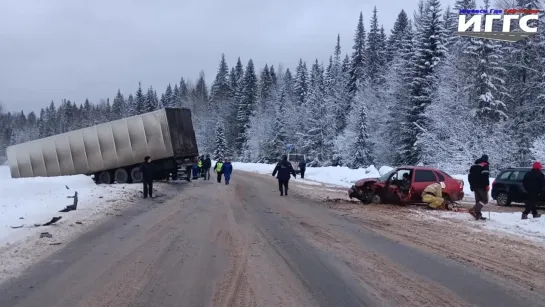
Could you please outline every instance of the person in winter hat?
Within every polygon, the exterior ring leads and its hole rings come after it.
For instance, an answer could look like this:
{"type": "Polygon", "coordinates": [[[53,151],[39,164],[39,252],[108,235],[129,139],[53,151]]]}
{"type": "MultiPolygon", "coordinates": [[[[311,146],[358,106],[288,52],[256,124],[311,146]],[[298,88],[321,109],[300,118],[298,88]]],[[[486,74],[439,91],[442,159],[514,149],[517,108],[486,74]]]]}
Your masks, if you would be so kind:
{"type": "Polygon", "coordinates": [[[226,158],[226,162],[222,165],[221,171],[224,175],[225,179],[225,184],[228,185],[229,185],[230,180],[233,169],[233,167],[231,163],[229,158],[226,158]]]}
{"type": "Polygon", "coordinates": [[[545,187],[545,176],[542,171],[542,167],[541,163],[537,161],[533,163],[532,168],[530,172],[526,173],[523,179],[523,186],[527,193],[527,200],[525,203],[525,209],[522,214],[522,219],[527,219],[529,213],[533,213],[532,214],[534,218],[539,218],[541,215],[537,211],[537,202],[539,198],[540,193],[544,193],[545,187]]]}
{"type": "Polygon", "coordinates": [[[488,202],[488,192],[490,189],[490,184],[489,180],[490,174],[488,159],[488,155],[484,154],[481,158],[477,159],[471,167],[469,172],[468,179],[470,186],[471,191],[473,191],[475,196],[475,204],[473,208],[468,211],[476,220],[483,220],[487,219],[482,216],[482,209],[488,202]]]}
{"type": "Polygon", "coordinates": [[[273,171],[272,176],[275,176],[278,172],[278,176],[277,176],[280,194],[280,196],[288,196],[288,186],[291,174],[296,179],[296,174],[290,162],[288,162],[286,155],[282,155],[282,160],[278,163],[273,171]]]}

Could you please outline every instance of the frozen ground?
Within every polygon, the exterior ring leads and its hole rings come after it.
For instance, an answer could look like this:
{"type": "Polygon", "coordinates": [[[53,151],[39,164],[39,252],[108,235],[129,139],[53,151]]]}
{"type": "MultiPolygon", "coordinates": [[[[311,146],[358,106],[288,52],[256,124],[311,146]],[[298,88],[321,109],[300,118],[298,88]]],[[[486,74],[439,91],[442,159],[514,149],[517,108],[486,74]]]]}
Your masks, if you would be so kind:
{"type": "Polygon", "coordinates": [[[532,219],[531,214],[527,220],[521,220],[521,212],[491,212],[489,213],[485,211],[484,216],[491,219],[484,222],[477,222],[468,214],[463,214],[451,212],[440,212],[438,215],[443,218],[452,219],[464,222],[467,221],[468,224],[479,229],[488,230],[492,232],[502,232],[514,235],[518,235],[526,238],[545,243],[545,218],[532,219]]]}
{"type": "Polygon", "coordinates": [[[44,256],[86,229],[131,203],[139,194],[140,185],[122,185],[98,186],[94,184],[90,177],[82,175],[47,178],[37,178],[11,179],[8,166],[0,166],[0,280],[14,275],[37,258],[44,256]],[[76,190],[78,194],[78,210],[65,213],[58,212],[73,203],[73,199],[66,197],[73,196],[76,190]],[[50,226],[37,226],[45,223],[58,216],[62,216],[61,220],[50,226]],[[50,233],[53,238],[39,238],[44,231],[50,233]]]}

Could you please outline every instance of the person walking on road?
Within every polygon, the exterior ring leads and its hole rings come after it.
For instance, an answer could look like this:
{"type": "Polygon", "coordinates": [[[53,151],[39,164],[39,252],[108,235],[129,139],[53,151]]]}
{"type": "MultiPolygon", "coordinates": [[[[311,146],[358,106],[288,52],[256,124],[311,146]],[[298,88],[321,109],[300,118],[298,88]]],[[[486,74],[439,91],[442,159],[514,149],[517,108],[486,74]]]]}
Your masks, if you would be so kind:
{"type": "Polygon", "coordinates": [[[277,176],[280,194],[280,196],[288,196],[288,187],[291,174],[296,178],[296,174],[290,162],[288,162],[286,155],[282,155],[282,160],[278,163],[273,171],[272,176],[275,176],[278,172],[278,176],[277,176]]]}
{"type": "Polygon", "coordinates": [[[533,218],[538,218],[542,215],[538,213],[537,208],[537,202],[539,198],[539,194],[545,192],[545,176],[542,171],[542,167],[541,163],[537,161],[533,163],[532,169],[530,172],[526,173],[523,179],[523,186],[527,193],[527,200],[525,204],[525,209],[522,214],[522,219],[527,219],[529,213],[532,213],[533,218]]]}
{"type": "Polygon", "coordinates": [[[144,199],[148,197],[153,198],[153,168],[152,170],[153,165],[151,163],[151,157],[147,155],[144,159],[144,163],[140,165],[140,170],[142,175],[143,189],[143,197],[144,199]]]}
{"type": "Polygon", "coordinates": [[[219,158],[214,167],[215,172],[216,170],[217,176],[217,182],[221,184],[222,172],[223,163],[221,158],[219,158]]]}
{"type": "Polygon", "coordinates": [[[204,176],[205,180],[210,180],[210,176],[211,160],[209,154],[207,154],[205,160],[204,158],[203,167],[204,176]]]}
{"type": "Polygon", "coordinates": [[[304,179],[304,176],[306,168],[306,163],[305,158],[302,158],[298,165],[299,167],[301,178],[304,179]]]}
{"type": "Polygon", "coordinates": [[[473,208],[468,211],[476,220],[487,220],[482,215],[482,209],[488,202],[488,192],[490,189],[490,184],[489,180],[490,174],[488,159],[488,155],[482,155],[482,157],[476,160],[474,164],[471,167],[469,172],[468,179],[470,186],[471,191],[473,191],[475,196],[475,204],[473,208]]]}
{"type": "Polygon", "coordinates": [[[229,185],[230,180],[233,169],[233,167],[230,161],[231,160],[227,158],[225,163],[222,166],[221,170],[225,177],[225,184],[228,185],[229,185]]]}

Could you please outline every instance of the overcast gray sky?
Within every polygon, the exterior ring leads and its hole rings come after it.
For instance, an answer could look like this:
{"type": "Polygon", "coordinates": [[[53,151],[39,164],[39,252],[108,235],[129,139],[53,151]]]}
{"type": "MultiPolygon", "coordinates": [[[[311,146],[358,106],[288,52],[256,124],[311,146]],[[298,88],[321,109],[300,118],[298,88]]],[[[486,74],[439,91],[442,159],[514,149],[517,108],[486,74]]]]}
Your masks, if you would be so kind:
{"type": "Polygon", "coordinates": [[[259,70],[266,63],[277,65],[281,62],[286,67],[294,67],[300,57],[309,62],[317,58],[325,63],[333,50],[337,33],[341,34],[343,54],[350,48],[359,13],[363,11],[366,30],[374,5],[378,8],[379,21],[389,31],[402,7],[411,17],[418,0],[232,0],[228,1],[204,0],[25,0],[9,1],[2,1],[0,24],[0,100],[9,111],[38,110],[53,100],[57,103],[64,97],[80,104],[86,98],[97,103],[100,98],[113,97],[119,87],[126,96],[136,90],[140,80],[144,88],[151,86],[161,93],[168,83],[178,82],[181,76],[195,80],[203,69],[209,81],[214,79],[221,53],[225,53],[230,67],[236,63],[239,55],[245,65],[251,57],[259,70]]]}

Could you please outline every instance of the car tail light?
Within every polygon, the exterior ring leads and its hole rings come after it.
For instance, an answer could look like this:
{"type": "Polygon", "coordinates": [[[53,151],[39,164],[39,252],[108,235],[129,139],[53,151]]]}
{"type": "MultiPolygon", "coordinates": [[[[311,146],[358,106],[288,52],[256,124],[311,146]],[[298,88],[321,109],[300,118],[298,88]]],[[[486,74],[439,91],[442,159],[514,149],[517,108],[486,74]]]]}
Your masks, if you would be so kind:
{"type": "Polygon", "coordinates": [[[460,190],[463,190],[464,184],[463,180],[460,180],[460,190]]]}

